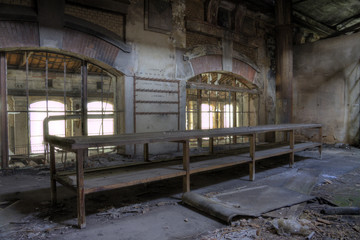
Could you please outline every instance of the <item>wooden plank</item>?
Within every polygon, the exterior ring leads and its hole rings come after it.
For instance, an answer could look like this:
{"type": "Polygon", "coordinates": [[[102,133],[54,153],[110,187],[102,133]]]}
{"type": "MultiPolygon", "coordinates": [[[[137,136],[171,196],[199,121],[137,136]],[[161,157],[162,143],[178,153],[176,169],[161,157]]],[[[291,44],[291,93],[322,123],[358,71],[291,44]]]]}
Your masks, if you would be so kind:
{"type": "Polygon", "coordinates": [[[300,143],[294,144],[294,150],[295,152],[302,151],[306,149],[318,147],[322,146],[321,145],[321,143],[313,142],[307,142],[303,143],[300,143]]]}
{"type": "Polygon", "coordinates": [[[281,147],[264,150],[258,151],[255,154],[255,161],[263,159],[272,157],[277,156],[288,154],[292,152],[292,151],[289,146],[283,146],[285,147],[281,147]]]}
{"type": "MultiPolygon", "coordinates": [[[[152,167],[148,165],[133,167],[113,169],[87,173],[85,174],[84,183],[85,193],[88,194],[88,193],[101,191],[136,185],[138,184],[147,183],[160,180],[182,176],[186,174],[184,170],[180,168],[171,168],[170,166],[175,164],[163,163],[158,164],[154,163],[152,167]]],[[[76,187],[76,175],[72,174],[67,176],[59,176],[58,178],[63,179],[61,180],[69,185],[76,187]]]]}
{"type": "Polygon", "coordinates": [[[197,162],[192,162],[190,166],[190,174],[198,173],[208,171],[214,170],[242,164],[251,162],[251,158],[239,155],[235,155],[237,156],[222,157],[218,159],[214,159],[201,161],[197,162]]]}
{"type": "Polygon", "coordinates": [[[46,141],[56,146],[74,149],[79,149],[92,147],[113,146],[136,144],[143,144],[147,143],[181,141],[209,137],[230,136],[237,135],[239,136],[250,135],[254,133],[263,133],[277,131],[286,131],[309,128],[318,128],[322,126],[319,124],[282,124],[280,125],[266,125],[250,127],[226,128],[203,130],[170,131],[128,134],[115,135],[97,136],[92,136],[68,137],[46,136],[46,141]]]}

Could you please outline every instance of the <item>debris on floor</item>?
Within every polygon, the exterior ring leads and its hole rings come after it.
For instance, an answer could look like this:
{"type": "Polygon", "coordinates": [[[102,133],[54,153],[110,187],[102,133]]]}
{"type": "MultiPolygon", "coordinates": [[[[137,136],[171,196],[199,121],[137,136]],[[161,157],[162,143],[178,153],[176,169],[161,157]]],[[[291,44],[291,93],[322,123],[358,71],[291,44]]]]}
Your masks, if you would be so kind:
{"type": "Polygon", "coordinates": [[[139,240],[186,239],[209,240],[233,240],[237,239],[248,240],[285,240],[289,239],[304,240],[360,239],[360,214],[355,214],[359,208],[360,170],[360,151],[344,149],[325,149],[322,160],[318,160],[316,151],[306,151],[302,153],[304,157],[296,162],[296,168],[290,169],[283,165],[263,169],[265,175],[258,174],[259,178],[253,182],[246,181],[247,171],[239,178],[229,178],[238,174],[239,169],[231,169],[227,171],[210,173],[206,175],[196,175],[192,192],[215,201],[225,203],[238,210],[255,206],[253,212],[266,209],[281,208],[265,214],[261,213],[256,217],[242,216],[226,225],[223,221],[210,218],[179,203],[179,198],[170,197],[182,193],[170,190],[177,189],[181,192],[181,180],[167,180],[162,182],[134,187],[117,191],[88,195],[86,212],[88,221],[86,229],[76,229],[76,198],[70,190],[67,196],[59,200],[56,208],[52,208],[49,200],[50,192],[48,188],[48,174],[39,174],[35,172],[27,172],[30,176],[20,176],[16,171],[12,174],[0,176],[0,219],[6,220],[6,225],[0,226],[0,239],[15,240],[39,240],[54,239],[65,240],[86,239],[90,240],[101,239],[135,239],[139,240]],[[289,204],[288,193],[292,195],[313,196],[303,202],[293,201],[289,204]],[[283,196],[274,196],[270,193],[278,193],[278,189],[285,190],[283,196]],[[10,184],[21,179],[23,184],[10,184]],[[27,207],[27,211],[22,211],[22,206],[27,207]],[[199,188],[199,180],[204,182],[199,188]],[[10,213],[6,214],[9,209],[15,210],[10,213]],[[213,177],[216,181],[209,184],[213,177]],[[272,207],[261,208],[260,205],[272,207]],[[44,194],[40,199],[39,194],[44,194]],[[277,200],[272,203],[273,198],[277,200]]]}

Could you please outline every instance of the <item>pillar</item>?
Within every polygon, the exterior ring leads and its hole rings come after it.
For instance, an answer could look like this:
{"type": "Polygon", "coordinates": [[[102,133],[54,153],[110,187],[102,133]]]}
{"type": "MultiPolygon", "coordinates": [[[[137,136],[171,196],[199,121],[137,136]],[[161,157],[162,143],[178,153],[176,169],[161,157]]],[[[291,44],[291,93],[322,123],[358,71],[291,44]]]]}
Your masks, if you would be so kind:
{"type": "Polygon", "coordinates": [[[9,156],[8,147],[8,132],[7,111],[7,82],[6,78],[7,73],[6,64],[6,56],[5,52],[0,52],[0,97],[1,95],[0,102],[0,115],[1,137],[1,168],[4,169],[8,167],[8,160],[9,156]]]}
{"type": "Polygon", "coordinates": [[[293,71],[293,52],[292,33],[291,18],[292,16],[291,1],[285,0],[276,0],[275,15],[276,13],[276,124],[288,123],[292,123],[292,114],[293,108],[292,103],[293,89],[292,91],[293,71]]]}

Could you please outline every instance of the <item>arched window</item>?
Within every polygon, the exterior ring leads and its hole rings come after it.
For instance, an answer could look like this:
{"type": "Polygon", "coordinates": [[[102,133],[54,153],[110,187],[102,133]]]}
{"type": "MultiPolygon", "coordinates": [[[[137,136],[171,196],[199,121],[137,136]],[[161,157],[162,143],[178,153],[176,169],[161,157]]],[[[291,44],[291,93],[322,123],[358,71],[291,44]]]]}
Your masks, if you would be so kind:
{"type": "Polygon", "coordinates": [[[18,155],[20,159],[29,162],[32,156],[44,153],[43,138],[43,121],[45,117],[55,115],[62,115],[64,120],[54,121],[49,121],[49,134],[63,136],[80,136],[86,134],[84,126],[78,118],[69,116],[81,116],[86,108],[81,105],[87,103],[88,110],[87,115],[96,114],[103,115],[96,119],[89,119],[90,127],[87,128],[90,135],[121,133],[124,129],[122,125],[124,117],[122,93],[123,79],[117,75],[115,70],[110,72],[93,63],[75,57],[53,52],[31,50],[6,52],[7,82],[8,144],[11,155],[18,155]]]}
{"type": "MultiPolygon", "coordinates": [[[[56,101],[41,101],[30,104],[29,110],[30,122],[30,143],[31,153],[44,153],[43,134],[43,121],[47,116],[64,115],[64,104],[56,101]]],[[[49,134],[54,135],[61,136],[65,136],[65,120],[60,120],[58,121],[53,121],[49,123],[49,134]]]]}
{"type": "MultiPolygon", "coordinates": [[[[186,125],[186,129],[190,130],[195,129],[204,129],[225,128],[247,126],[257,125],[258,107],[258,99],[257,88],[253,84],[231,74],[213,72],[209,73],[203,73],[187,81],[186,125]]],[[[227,137],[225,142],[229,140],[227,137]]]]}
{"type": "Polygon", "coordinates": [[[109,135],[114,134],[114,122],[113,117],[111,118],[104,116],[107,115],[113,114],[113,106],[111,103],[98,101],[94,101],[87,104],[88,111],[88,135],[109,135]],[[92,115],[102,115],[102,117],[93,118],[89,117],[92,115]]]}

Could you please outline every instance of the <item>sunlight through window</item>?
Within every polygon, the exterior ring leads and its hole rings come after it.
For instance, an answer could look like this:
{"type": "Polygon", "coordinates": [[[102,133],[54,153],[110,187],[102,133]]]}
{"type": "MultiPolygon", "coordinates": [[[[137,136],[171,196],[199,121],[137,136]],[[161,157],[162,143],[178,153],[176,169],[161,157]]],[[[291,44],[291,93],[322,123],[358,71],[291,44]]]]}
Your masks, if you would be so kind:
{"type": "MultiPolygon", "coordinates": [[[[47,116],[47,110],[46,101],[41,101],[30,104],[29,110],[30,112],[30,135],[31,153],[44,153],[43,134],[43,121],[47,116]]],[[[59,136],[65,136],[65,120],[60,120],[58,121],[51,121],[49,124],[49,134],[59,136]]],[[[48,101],[48,116],[64,115],[64,104],[54,101],[48,101]]]]}
{"type": "MultiPolygon", "coordinates": [[[[109,119],[110,118],[103,118],[103,120],[100,116],[100,118],[92,119],[88,118],[88,134],[89,136],[94,135],[109,135],[114,134],[114,123],[113,118],[109,119]]],[[[113,105],[109,103],[105,102],[97,101],[92,102],[88,103],[87,108],[88,106],[88,114],[91,115],[112,114],[113,114],[113,105]]]]}

